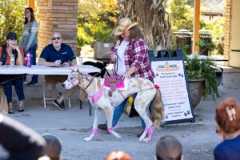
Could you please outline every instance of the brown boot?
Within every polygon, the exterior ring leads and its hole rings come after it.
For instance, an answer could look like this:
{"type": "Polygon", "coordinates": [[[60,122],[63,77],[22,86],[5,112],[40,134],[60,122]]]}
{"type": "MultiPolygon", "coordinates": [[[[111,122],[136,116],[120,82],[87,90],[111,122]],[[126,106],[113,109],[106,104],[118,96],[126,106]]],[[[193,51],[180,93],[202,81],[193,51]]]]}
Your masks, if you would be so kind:
{"type": "Polygon", "coordinates": [[[24,105],[23,101],[19,101],[18,113],[19,112],[23,112],[24,110],[24,105]]]}
{"type": "Polygon", "coordinates": [[[8,102],[8,113],[10,114],[14,114],[13,105],[11,101],[9,104],[8,102]]]}

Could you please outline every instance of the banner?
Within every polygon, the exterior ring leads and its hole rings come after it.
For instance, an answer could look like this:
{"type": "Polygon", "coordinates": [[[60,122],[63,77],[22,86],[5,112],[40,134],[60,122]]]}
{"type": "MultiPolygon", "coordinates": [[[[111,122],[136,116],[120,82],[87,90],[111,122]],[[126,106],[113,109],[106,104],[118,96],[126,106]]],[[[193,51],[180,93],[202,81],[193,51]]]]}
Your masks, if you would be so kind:
{"type": "Polygon", "coordinates": [[[184,69],[183,60],[153,60],[151,63],[155,76],[154,80],[155,84],[159,85],[161,93],[164,106],[164,122],[171,122],[192,121],[194,117],[193,116],[189,98],[187,86],[185,76],[184,69]]]}

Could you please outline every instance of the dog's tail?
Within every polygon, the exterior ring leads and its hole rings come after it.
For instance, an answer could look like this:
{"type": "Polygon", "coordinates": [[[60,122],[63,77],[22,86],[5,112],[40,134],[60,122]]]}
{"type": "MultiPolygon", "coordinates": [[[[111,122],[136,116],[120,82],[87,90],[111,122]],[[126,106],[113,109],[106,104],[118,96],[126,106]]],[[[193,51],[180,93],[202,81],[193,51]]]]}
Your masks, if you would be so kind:
{"type": "Polygon", "coordinates": [[[159,88],[160,87],[155,87],[156,89],[156,94],[154,100],[153,98],[152,107],[151,116],[153,121],[153,125],[157,128],[161,127],[160,126],[161,120],[162,120],[164,111],[163,104],[160,91],[159,88]]]}

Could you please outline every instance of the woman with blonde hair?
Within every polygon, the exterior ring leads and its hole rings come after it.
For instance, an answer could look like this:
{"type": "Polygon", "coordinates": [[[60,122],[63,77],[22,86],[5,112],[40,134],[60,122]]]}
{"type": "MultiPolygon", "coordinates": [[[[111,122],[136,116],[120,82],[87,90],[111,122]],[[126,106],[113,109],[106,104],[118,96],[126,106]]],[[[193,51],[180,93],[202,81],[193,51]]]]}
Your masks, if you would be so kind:
{"type": "MultiPolygon", "coordinates": [[[[147,44],[144,39],[144,37],[139,27],[138,23],[132,22],[130,18],[126,17],[120,19],[117,26],[113,31],[113,35],[118,39],[112,49],[111,56],[111,60],[115,65],[115,70],[118,75],[123,75],[126,77],[139,77],[148,79],[153,81],[154,74],[151,68],[150,60],[148,54],[148,48],[147,44]]],[[[124,110],[125,104],[126,106],[127,98],[126,100],[116,107],[115,106],[112,125],[115,127],[121,116],[124,110]]],[[[106,124],[102,125],[99,125],[99,128],[106,129],[106,124]]],[[[145,128],[145,125],[142,119],[142,127],[145,128]]],[[[140,136],[142,132],[139,134],[140,136]]]]}

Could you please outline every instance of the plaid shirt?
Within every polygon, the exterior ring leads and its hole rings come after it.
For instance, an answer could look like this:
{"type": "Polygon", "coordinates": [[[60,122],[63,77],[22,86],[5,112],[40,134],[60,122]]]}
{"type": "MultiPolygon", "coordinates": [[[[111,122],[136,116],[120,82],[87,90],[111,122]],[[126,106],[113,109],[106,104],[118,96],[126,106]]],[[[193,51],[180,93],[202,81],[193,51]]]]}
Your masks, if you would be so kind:
{"type": "MultiPolygon", "coordinates": [[[[151,66],[148,54],[148,48],[144,40],[143,39],[139,39],[137,40],[133,40],[129,42],[127,50],[125,52],[125,56],[124,56],[126,68],[134,67],[138,70],[131,76],[136,77],[142,77],[150,80],[153,81],[154,74],[151,68],[151,66]]],[[[112,50],[114,55],[117,51],[117,46],[115,46],[112,50]]]]}

